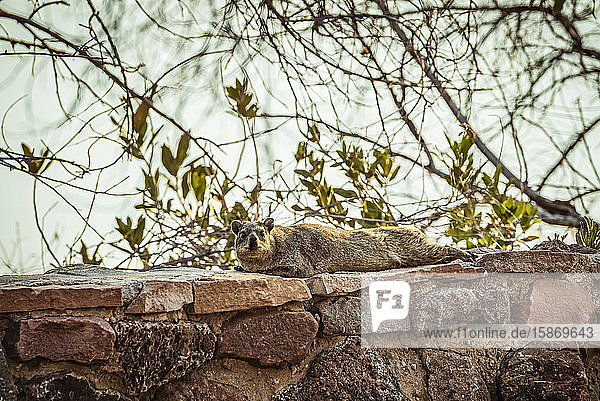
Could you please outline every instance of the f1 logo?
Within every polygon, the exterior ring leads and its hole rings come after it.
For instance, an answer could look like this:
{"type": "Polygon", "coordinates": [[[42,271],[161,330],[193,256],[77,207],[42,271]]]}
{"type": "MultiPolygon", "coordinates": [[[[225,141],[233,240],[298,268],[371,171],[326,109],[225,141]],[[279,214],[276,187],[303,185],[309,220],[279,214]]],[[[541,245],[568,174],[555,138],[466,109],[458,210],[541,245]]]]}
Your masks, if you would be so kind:
{"type": "Polygon", "coordinates": [[[376,333],[381,323],[386,320],[400,320],[404,319],[408,316],[410,297],[410,287],[408,283],[404,281],[376,281],[369,284],[369,299],[370,303],[372,330],[376,333]]]}

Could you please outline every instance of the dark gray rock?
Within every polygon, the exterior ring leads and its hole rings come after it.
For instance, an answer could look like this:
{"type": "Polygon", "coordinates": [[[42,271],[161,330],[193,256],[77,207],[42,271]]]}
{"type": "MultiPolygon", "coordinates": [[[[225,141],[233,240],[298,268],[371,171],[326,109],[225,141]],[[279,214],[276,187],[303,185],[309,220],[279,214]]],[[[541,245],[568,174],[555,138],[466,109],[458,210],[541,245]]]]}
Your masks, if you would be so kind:
{"type": "Polygon", "coordinates": [[[509,298],[502,288],[492,289],[478,289],[458,287],[438,287],[422,293],[417,292],[412,296],[410,313],[411,327],[415,330],[420,331],[424,329],[447,328],[452,325],[456,325],[476,323],[502,324],[508,322],[510,318],[510,303],[509,298]]]}
{"type": "Polygon", "coordinates": [[[142,393],[155,386],[161,385],[173,379],[181,377],[191,370],[199,366],[213,356],[216,342],[216,337],[206,324],[186,322],[175,323],[165,322],[131,321],[121,321],[114,326],[117,336],[115,348],[118,353],[118,362],[123,372],[125,381],[131,393],[142,393]]]}
{"type": "Polygon", "coordinates": [[[553,239],[544,241],[534,246],[531,250],[542,250],[560,252],[569,252],[587,254],[594,254],[598,253],[598,250],[591,248],[578,244],[567,244],[563,241],[557,238],[553,239]]]}
{"type": "Polygon", "coordinates": [[[423,353],[423,360],[427,374],[427,386],[428,392],[432,400],[443,400],[486,401],[490,400],[490,396],[484,380],[477,368],[468,357],[452,351],[432,350],[425,350],[423,353]]]}
{"type": "Polygon", "coordinates": [[[588,255],[580,253],[539,250],[532,251],[506,251],[487,254],[483,255],[475,262],[475,266],[481,267],[490,272],[544,272],[553,273],[600,272],[600,262],[595,255],[588,255]]]}
{"type": "Polygon", "coordinates": [[[505,360],[500,369],[499,386],[500,398],[504,401],[523,401],[528,400],[545,401],[579,401],[588,400],[588,380],[585,367],[578,351],[572,350],[525,349],[512,352],[505,360]]]}
{"type": "MultiPolygon", "coordinates": [[[[17,392],[12,380],[11,376],[8,371],[7,363],[5,355],[4,350],[0,344],[0,401],[15,401],[17,392]]],[[[4,331],[0,330],[0,339],[3,335],[3,332],[4,331]]]]}
{"type": "Polygon", "coordinates": [[[349,338],[342,344],[321,352],[315,357],[306,374],[297,384],[284,389],[272,397],[272,401],[302,401],[306,400],[317,401],[353,401],[357,400],[366,401],[394,401],[407,399],[402,393],[395,377],[390,369],[389,364],[376,350],[363,348],[360,347],[360,340],[355,338],[349,338]]]}
{"type": "Polygon", "coordinates": [[[98,390],[84,376],[71,372],[62,371],[43,376],[37,376],[30,380],[19,383],[19,401],[129,401],[130,399],[123,395],[113,390],[98,390]]]}
{"type": "Polygon", "coordinates": [[[340,297],[327,299],[315,305],[315,310],[320,316],[321,323],[323,328],[322,332],[324,336],[345,335],[360,335],[361,331],[361,297],[340,297]]]}

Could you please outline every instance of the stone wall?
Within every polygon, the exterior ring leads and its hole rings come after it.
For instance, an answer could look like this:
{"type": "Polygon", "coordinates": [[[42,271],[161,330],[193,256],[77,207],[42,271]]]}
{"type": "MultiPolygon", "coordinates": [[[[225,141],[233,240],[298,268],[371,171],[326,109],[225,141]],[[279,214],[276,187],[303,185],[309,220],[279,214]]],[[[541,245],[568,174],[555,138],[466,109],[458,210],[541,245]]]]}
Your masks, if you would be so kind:
{"type": "MultiPolygon", "coordinates": [[[[235,272],[212,272],[189,268],[170,268],[141,271],[115,270],[79,265],[32,276],[0,276],[0,401],[29,400],[89,400],[93,401],[156,400],[547,400],[599,400],[600,354],[596,349],[547,350],[541,349],[496,350],[370,349],[360,348],[360,277],[350,274],[319,275],[308,279],[292,279],[235,272]]],[[[421,271],[446,272],[480,271],[525,272],[545,271],[564,272],[600,272],[599,255],[549,251],[495,252],[480,257],[474,264],[448,264],[394,272],[406,275],[421,271]]]]}

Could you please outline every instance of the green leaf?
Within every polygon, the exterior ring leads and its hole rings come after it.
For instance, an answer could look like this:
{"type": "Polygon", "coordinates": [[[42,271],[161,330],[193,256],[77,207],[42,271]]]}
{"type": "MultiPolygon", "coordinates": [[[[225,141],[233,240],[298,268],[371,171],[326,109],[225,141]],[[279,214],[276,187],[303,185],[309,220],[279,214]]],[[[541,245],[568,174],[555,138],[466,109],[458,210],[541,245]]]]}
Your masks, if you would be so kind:
{"type": "Polygon", "coordinates": [[[528,236],[524,238],[520,239],[522,240],[520,241],[527,242],[538,239],[540,237],[536,236],[532,235],[533,236],[528,236]]]}
{"type": "Polygon", "coordinates": [[[191,179],[191,183],[192,189],[197,200],[198,201],[203,201],[205,195],[206,189],[206,176],[203,171],[198,169],[194,169],[192,173],[191,179]]]}
{"type": "Polygon", "coordinates": [[[295,169],[294,171],[295,173],[300,175],[304,177],[305,178],[310,178],[314,175],[309,172],[305,170],[299,169],[295,169]]]}
{"type": "Polygon", "coordinates": [[[21,145],[24,155],[31,157],[33,156],[33,153],[31,149],[25,143],[21,143],[21,145]]]}
{"type": "Polygon", "coordinates": [[[309,139],[314,142],[319,143],[320,141],[320,132],[316,124],[314,124],[309,127],[309,139]]]}
{"type": "Polygon", "coordinates": [[[183,162],[187,156],[187,154],[189,147],[190,138],[189,134],[186,133],[181,136],[179,140],[176,159],[178,165],[178,169],[183,163],[183,162]]]}
{"type": "MultiPolygon", "coordinates": [[[[150,107],[146,102],[142,101],[135,112],[133,118],[133,125],[134,131],[140,134],[144,134],[147,128],[147,124],[146,120],[148,116],[150,107]]],[[[148,101],[150,99],[145,99],[148,101]]]]}
{"type": "Polygon", "coordinates": [[[257,204],[261,189],[262,189],[260,181],[259,180],[253,189],[250,193],[249,198],[252,205],[257,204]]]}
{"type": "Polygon", "coordinates": [[[182,193],[183,195],[183,199],[185,199],[189,193],[190,187],[189,183],[191,175],[191,171],[188,171],[183,175],[181,183],[182,193]]]}
{"type": "Polygon", "coordinates": [[[298,162],[303,159],[306,155],[306,146],[307,146],[305,142],[300,142],[299,144],[298,142],[297,150],[294,156],[297,162],[298,162]]]}
{"type": "Polygon", "coordinates": [[[340,188],[333,188],[333,191],[337,194],[343,197],[348,198],[356,198],[357,196],[356,192],[352,190],[347,190],[340,188]]]}
{"type": "Polygon", "coordinates": [[[82,240],[81,243],[81,247],[80,252],[79,252],[82,258],[82,261],[84,264],[99,265],[101,264],[103,260],[101,256],[100,258],[99,251],[99,245],[96,249],[92,256],[90,257],[88,253],[88,249],[84,242],[82,240]]]}
{"type": "Polygon", "coordinates": [[[162,148],[162,162],[164,166],[167,170],[172,176],[176,177],[179,167],[176,162],[174,158],[170,149],[165,145],[163,145],[162,148]]]}
{"type": "Polygon", "coordinates": [[[390,177],[389,180],[391,181],[395,179],[400,169],[400,165],[398,165],[392,172],[390,177]]]}

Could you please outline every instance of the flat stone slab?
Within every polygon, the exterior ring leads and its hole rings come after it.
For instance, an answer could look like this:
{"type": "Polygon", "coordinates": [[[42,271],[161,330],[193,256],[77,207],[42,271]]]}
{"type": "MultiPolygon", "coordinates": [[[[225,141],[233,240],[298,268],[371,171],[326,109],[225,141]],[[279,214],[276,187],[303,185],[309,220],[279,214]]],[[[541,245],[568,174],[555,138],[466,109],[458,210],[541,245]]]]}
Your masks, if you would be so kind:
{"type": "Polygon", "coordinates": [[[465,266],[459,263],[449,263],[445,264],[431,265],[412,268],[392,269],[375,272],[354,273],[350,272],[328,273],[323,273],[304,279],[313,296],[337,296],[350,294],[358,291],[373,281],[388,280],[399,280],[408,275],[413,275],[421,273],[480,273],[484,271],[481,267],[465,266]]]}
{"type": "Polygon", "coordinates": [[[227,273],[213,276],[211,281],[195,281],[194,286],[194,302],[191,312],[195,314],[207,314],[221,312],[250,309],[268,306],[277,306],[293,301],[303,301],[311,299],[311,293],[302,279],[289,278],[249,273],[227,273]]]}
{"type": "Polygon", "coordinates": [[[587,289],[578,283],[560,279],[547,278],[537,280],[532,284],[531,288],[519,310],[522,321],[529,324],[567,323],[572,324],[581,324],[588,323],[595,309],[595,305],[591,296],[587,289]]]}
{"type": "MultiPolygon", "coordinates": [[[[115,305],[92,305],[91,307],[128,305],[139,296],[144,287],[144,283],[150,281],[167,281],[192,283],[197,280],[206,280],[219,272],[189,267],[180,267],[172,268],[166,267],[147,270],[109,269],[101,266],[89,265],[74,265],[54,269],[44,274],[24,275],[12,275],[0,276],[0,308],[6,304],[1,295],[3,291],[14,291],[14,287],[25,288],[36,288],[50,286],[56,286],[62,289],[91,287],[114,288],[116,292],[120,289],[122,296],[122,303],[115,305]]],[[[94,298],[82,293],[71,296],[77,301],[73,308],[87,308],[86,303],[90,299],[94,298]]],[[[25,299],[24,305],[19,311],[37,310],[29,308],[26,302],[32,302],[35,307],[35,302],[29,300],[29,296],[26,294],[21,297],[25,299]]],[[[57,303],[70,294],[61,294],[57,303]]],[[[42,297],[38,303],[44,305],[47,299],[42,297]]],[[[9,301],[13,293],[9,293],[5,296],[9,301]]],[[[52,309],[47,306],[41,309],[52,309]]],[[[0,313],[6,311],[0,309],[0,313]]]]}
{"type": "Polygon", "coordinates": [[[229,322],[225,325],[217,347],[217,355],[242,359],[259,366],[274,367],[296,362],[307,354],[318,330],[318,325],[311,313],[305,312],[280,311],[272,313],[250,316],[229,322]]]}
{"type": "Polygon", "coordinates": [[[16,356],[19,360],[28,361],[36,357],[40,357],[55,361],[74,361],[87,364],[97,361],[107,360],[111,357],[115,340],[115,332],[108,322],[98,317],[87,317],[61,316],[21,320],[8,330],[5,339],[7,350],[16,356]]]}
{"type": "Polygon", "coordinates": [[[362,288],[363,278],[358,274],[346,273],[322,273],[305,279],[305,282],[313,296],[335,296],[344,295],[358,291],[362,288]]]}
{"type": "Polygon", "coordinates": [[[123,302],[122,291],[120,287],[105,286],[84,284],[77,285],[44,285],[35,287],[15,286],[10,286],[0,287],[0,313],[29,311],[51,309],[63,310],[68,309],[103,307],[116,307],[121,306],[123,302]]]}
{"type": "Polygon", "coordinates": [[[474,264],[490,272],[521,272],[568,273],[584,273],[589,272],[596,273],[600,272],[600,257],[594,254],[586,254],[567,252],[546,251],[542,250],[532,250],[528,251],[510,251],[496,252],[483,255],[474,264]]]}
{"type": "Polygon", "coordinates": [[[143,283],[143,287],[140,293],[127,308],[124,312],[132,314],[157,313],[175,311],[181,309],[184,305],[192,303],[194,299],[193,292],[193,288],[191,282],[162,280],[151,280],[143,283]]]}

